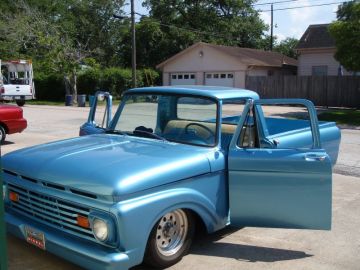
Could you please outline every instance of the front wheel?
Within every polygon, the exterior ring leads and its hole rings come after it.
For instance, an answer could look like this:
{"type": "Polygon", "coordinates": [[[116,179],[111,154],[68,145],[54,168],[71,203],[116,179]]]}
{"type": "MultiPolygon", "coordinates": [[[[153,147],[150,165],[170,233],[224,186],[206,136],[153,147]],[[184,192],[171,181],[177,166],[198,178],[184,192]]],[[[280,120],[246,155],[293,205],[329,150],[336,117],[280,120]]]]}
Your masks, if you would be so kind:
{"type": "Polygon", "coordinates": [[[144,262],[158,269],[168,267],[178,262],[188,251],[191,245],[195,227],[193,214],[187,210],[178,209],[164,215],[153,228],[148,241],[145,258],[144,262]]]}

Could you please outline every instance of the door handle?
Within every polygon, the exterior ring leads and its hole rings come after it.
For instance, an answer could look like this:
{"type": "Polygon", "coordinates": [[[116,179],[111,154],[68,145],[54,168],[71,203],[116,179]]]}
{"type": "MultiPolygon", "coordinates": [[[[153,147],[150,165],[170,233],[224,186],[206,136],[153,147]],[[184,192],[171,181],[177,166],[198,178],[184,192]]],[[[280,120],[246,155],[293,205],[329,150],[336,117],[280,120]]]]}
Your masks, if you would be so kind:
{"type": "Polygon", "coordinates": [[[326,159],[326,155],[315,155],[309,154],[311,155],[306,155],[304,156],[305,160],[310,162],[313,161],[325,161],[326,159]]]}

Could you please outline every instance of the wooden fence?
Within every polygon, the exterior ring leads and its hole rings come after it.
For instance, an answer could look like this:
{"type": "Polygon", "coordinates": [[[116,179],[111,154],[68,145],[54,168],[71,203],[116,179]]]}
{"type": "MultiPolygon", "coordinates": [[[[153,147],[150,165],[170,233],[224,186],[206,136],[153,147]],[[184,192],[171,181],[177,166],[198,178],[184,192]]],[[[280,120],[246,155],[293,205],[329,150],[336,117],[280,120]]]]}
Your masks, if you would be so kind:
{"type": "Polygon", "coordinates": [[[246,89],[253,90],[259,94],[261,98],[304,98],[313,101],[315,105],[321,106],[338,107],[345,107],[360,108],[360,77],[350,76],[297,76],[272,76],[268,77],[246,76],[246,89]]]}

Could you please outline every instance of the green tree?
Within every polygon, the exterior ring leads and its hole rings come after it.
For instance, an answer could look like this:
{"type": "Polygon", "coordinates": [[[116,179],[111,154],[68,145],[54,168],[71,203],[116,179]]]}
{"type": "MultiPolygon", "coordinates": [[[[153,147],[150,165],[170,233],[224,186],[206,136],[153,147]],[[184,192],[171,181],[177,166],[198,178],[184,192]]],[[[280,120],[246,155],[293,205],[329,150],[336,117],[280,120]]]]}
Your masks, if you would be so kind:
{"type": "MultiPolygon", "coordinates": [[[[258,13],[252,6],[255,0],[177,0],[146,0],[143,5],[150,10],[149,16],[144,16],[137,25],[137,57],[139,66],[154,66],[198,41],[208,42],[225,45],[258,48],[263,37],[263,33],[266,28],[266,26],[260,18],[258,13]]],[[[129,45],[125,45],[122,49],[123,59],[130,59],[129,56],[131,54],[129,45]]],[[[130,35],[124,36],[125,44],[129,44],[130,35]]],[[[125,64],[129,65],[129,61],[125,64]]]]}
{"type": "Polygon", "coordinates": [[[120,13],[125,0],[95,0],[87,1],[75,0],[53,1],[50,5],[48,0],[4,0],[9,8],[3,13],[0,19],[0,54],[2,58],[33,58],[34,68],[49,73],[58,73],[64,76],[67,93],[77,94],[76,84],[78,71],[89,57],[98,62],[105,65],[113,61],[116,42],[114,38],[118,32],[113,17],[113,13],[120,13]]]}
{"type": "Polygon", "coordinates": [[[285,55],[296,59],[298,56],[298,54],[295,49],[299,41],[298,39],[294,38],[289,38],[289,37],[275,44],[274,49],[274,51],[281,53],[285,55]]]}
{"type": "Polygon", "coordinates": [[[330,34],[334,37],[336,44],[336,49],[335,57],[347,70],[356,71],[360,71],[360,1],[356,0],[354,1],[346,2],[339,6],[337,13],[337,20],[329,26],[330,34]]]}

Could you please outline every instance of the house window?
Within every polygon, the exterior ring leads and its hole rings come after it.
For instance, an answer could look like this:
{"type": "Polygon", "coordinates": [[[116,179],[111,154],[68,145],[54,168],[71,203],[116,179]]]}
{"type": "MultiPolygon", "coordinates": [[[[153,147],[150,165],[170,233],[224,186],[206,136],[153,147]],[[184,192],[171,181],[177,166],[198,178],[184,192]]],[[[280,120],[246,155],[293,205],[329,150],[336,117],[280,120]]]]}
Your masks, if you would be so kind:
{"type": "Polygon", "coordinates": [[[226,78],[226,74],[221,74],[221,78],[223,79],[226,78]]]}
{"type": "Polygon", "coordinates": [[[174,73],[172,76],[172,79],[176,79],[177,77],[174,73]]]}
{"type": "Polygon", "coordinates": [[[191,74],[190,77],[191,79],[195,79],[195,74],[191,74]]]}
{"type": "Polygon", "coordinates": [[[209,79],[211,79],[212,78],[212,74],[206,74],[206,78],[209,79]]]}
{"type": "Polygon", "coordinates": [[[187,74],[185,74],[184,77],[184,79],[189,79],[189,75],[187,74]]]}
{"type": "Polygon", "coordinates": [[[315,76],[327,76],[328,72],[328,67],[326,66],[312,66],[312,75],[315,76]]]}
{"type": "Polygon", "coordinates": [[[227,73],[227,78],[231,78],[232,79],[233,78],[233,74],[229,73],[228,75],[227,73]]]}
{"type": "Polygon", "coordinates": [[[181,74],[179,74],[178,77],[178,79],[183,79],[183,75],[181,74]]]}
{"type": "Polygon", "coordinates": [[[213,78],[216,79],[218,79],[219,78],[219,74],[213,74],[213,78]]]}

